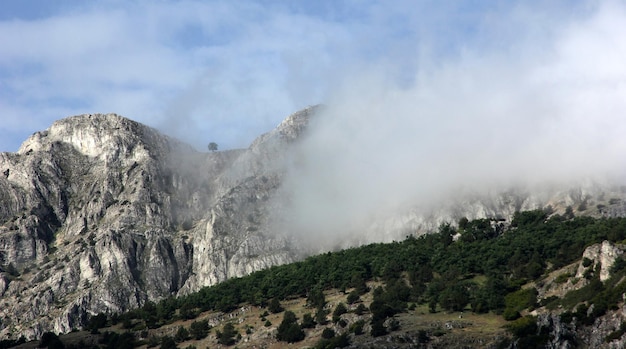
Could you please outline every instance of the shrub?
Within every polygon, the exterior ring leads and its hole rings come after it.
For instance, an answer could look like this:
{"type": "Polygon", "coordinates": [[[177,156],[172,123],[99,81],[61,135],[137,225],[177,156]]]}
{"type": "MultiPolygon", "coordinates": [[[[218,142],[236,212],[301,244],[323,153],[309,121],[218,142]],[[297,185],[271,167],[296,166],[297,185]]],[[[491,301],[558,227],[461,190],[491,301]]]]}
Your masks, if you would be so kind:
{"type": "Polygon", "coordinates": [[[176,349],[177,347],[175,340],[172,337],[168,336],[164,336],[161,341],[161,344],[160,349],[176,349]]]}
{"type": "Polygon", "coordinates": [[[44,332],[39,342],[38,347],[38,348],[42,348],[49,347],[53,342],[56,346],[56,342],[60,342],[58,335],[52,332],[44,332]]]}
{"type": "Polygon", "coordinates": [[[218,343],[229,346],[235,344],[236,341],[234,337],[238,335],[238,333],[232,323],[226,323],[223,328],[223,332],[217,331],[216,336],[218,340],[218,343]]]}
{"type": "Polygon", "coordinates": [[[359,304],[355,310],[355,314],[357,315],[361,315],[363,314],[367,311],[367,307],[363,304],[359,304]]]}
{"type": "Polygon", "coordinates": [[[179,326],[174,338],[177,343],[183,342],[190,338],[190,334],[188,330],[184,327],[183,326],[179,326]]]}
{"type": "Polygon", "coordinates": [[[333,322],[337,323],[340,319],[340,316],[343,314],[347,313],[347,309],[345,305],[343,303],[339,303],[336,307],[333,313],[332,318],[333,322]]]}
{"type": "Polygon", "coordinates": [[[301,326],[303,328],[314,328],[316,323],[311,314],[312,313],[307,313],[303,315],[303,318],[301,326]]]}
{"type": "Polygon", "coordinates": [[[323,331],[321,336],[325,339],[329,339],[335,336],[335,331],[331,328],[325,328],[323,331]]]}
{"type": "Polygon", "coordinates": [[[558,284],[562,284],[568,281],[571,276],[571,274],[567,273],[562,274],[558,275],[555,281],[558,284]]]}
{"type": "Polygon", "coordinates": [[[355,335],[359,335],[363,334],[363,328],[365,324],[365,321],[363,320],[358,320],[350,326],[349,331],[350,332],[354,333],[355,335]]]}
{"type": "Polygon", "coordinates": [[[270,302],[268,306],[268,310],[272,313],[279,313],[283,311],[283,309],[281,305],[279,300],[277,298],[273,298],[270,302]]]}
{"type": "Polygon", "coordinates": [[[354,290],[350,292],[347,297],[347,301],[349,304],[353,304],[359,301],[360,299],[360,297],[357,291],[355,290],[354,290]]]}
{"type": "Polygon", "coordinates": [[[305,338],[305,334],[298,323],[295,313],[289,311],[285,311],[283,319],[281,323],[278,328],[277,339],[280,341],[285,341],[289,343],[299,342],[305,338]]]}
{"type": "Polygon", "coordinates": [[[506,326],[507,330],[515,336],[519,338],[528,336],[536,334],[537,330],[536,318],[532,316],[525,316],[511,322],[506,326]]]}
{"type": "Polygon", "coordinates": [[[380,319],[372,323],[371,329],[370,333],[372,337],[377,337],[388,334],[387,333],[387,331],[384,325],[384,319],[380,319]]]}
{"type": "Polygon", "coordinates": [[[199,340],[204,338],[207,337],[210,329],[210,327],[207,320],[204,320],[200,321],[195,321],[191,323],[190,328],[190,334],[194,339],[199,340]]]}
{"type": "Polygon", "coordinates": [[[505,305],[504,316],[506,320],[516,320],[519,316],[519,312],[527,308],[535,307],[537,302],[537,290],[533,288],[519,290],[505,295],[505,305]]]}
{"type": "Polygon", "coordinates": [[[346,347],[350,345],[350,341],[347,334],[345,333],[339,336],[335,336],[328,338],[323,338],[316,344],[315,349],[327,349],[342,348],[346,347]]]}

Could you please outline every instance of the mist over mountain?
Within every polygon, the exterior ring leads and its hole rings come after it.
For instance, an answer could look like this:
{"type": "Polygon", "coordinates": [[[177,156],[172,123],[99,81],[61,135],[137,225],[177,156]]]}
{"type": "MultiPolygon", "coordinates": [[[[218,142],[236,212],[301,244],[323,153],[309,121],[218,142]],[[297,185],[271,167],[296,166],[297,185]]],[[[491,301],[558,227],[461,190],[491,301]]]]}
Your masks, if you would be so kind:
{"type": "MultiPolygon", "coordinates": [[[[25,141],[17,153],[0,154],[0,258],[1,336],[36,338],[46,331],[67,332],[84,325],[90,314],[123,312],[141,306],[145,301],[193,292],[202,287],[268,267],[297,260],[312,253],[371,242],[400,239],[409,234],[421,234],[434,230],[443,222],[457,222],[461,217],[509,219],[516,211],[541,207],[563,213],[568,207],[586,215],[624,215],[624,192],[617,182],[590,179],[590,172],[567,176],[563,182],[557,177],[532,177],[528,183],[500,181],[508,171],[497,172],[489,181],[471,182],[488,170],[470,170],[472,162],[453,163],[461,158],[432,150],[421,150],[408,144],[405,152],[391,134],[398,130],[392,118],[386,131],[381,120],[379,137],[362,144],[358,142],[372,136],[348,120],[364,110],[347,111],[343,114],[330,107],[310,107],[288,117],[273,130],[257,138],[247,149],[197,153],[192,147],[148,127],[114,114],[88,114],[62,119],[25,141]]],[[[429,138],[435,146],[443,147],[445,143],[429,138]]]]}
{"type": "MultiPolygon", "coordinates": [[[[297,146],[283,188],[290,198],[290,223],[296,231],[327,232],[329,237],[350,230],[363,232],[372,222],[405,211],[425,213],[438,210],[461,197],[478,198],[511,190],[535,197],[533,207],[548,203],[548,198],[575,187],[625,183],[626,165],[622,158],[626,150],[626,122],[622,112],[626,109],[624,88],[623,41],[614,39],[625,30],[621,6],[604,2],[592,15],[572,17],[560,23],[532,15],[520,8],[501,22],[492,23],[493,43],[478,47],[469,45],[458,55],[439,61],[429,61],[427,57],[417,56],[418,65],[414,74],[408,75],[402,85],[391,77],[392,65],[362,66],[336,85],[325,106],[312,122],[308,133],[297,146]],[[507,25],[515,27],[521,20],[537,24],[537,31],[523,30],[512,41],[498,41],[497,29],[507,31],[507,25]]],[[[491,212],[467,213],[476,217],[487,214],[498,215],[496,210],[491,212]]],[[[421,223],[414,221],[413,229],[418,229],[421,223]]]]}

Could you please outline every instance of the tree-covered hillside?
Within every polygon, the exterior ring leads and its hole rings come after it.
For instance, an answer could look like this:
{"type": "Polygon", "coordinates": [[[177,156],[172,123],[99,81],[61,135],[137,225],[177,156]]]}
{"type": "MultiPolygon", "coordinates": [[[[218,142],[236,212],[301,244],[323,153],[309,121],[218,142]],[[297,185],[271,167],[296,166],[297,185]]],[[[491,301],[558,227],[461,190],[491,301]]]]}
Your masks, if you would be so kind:
{"type": "MultiPolygon", "coordinates": [[[[626,239],[626,218],[565,217],[538,210],[517,213],[511,223],[488,219],[470,221],[463,219],[455,226],[448,224],[440,226],[438,232],[418,237],[409,236],[400,242],[374,244],[310,257],[300,262],[269,268],[241,278],[235,278],[184,297],[165,299],[156,304],[149,302],[139,309],[123,314],[103,314],[92,318],[91,329],[94,333],[106,325],[121,323],[126,330],[139,331],[156,328],[175,321],[195,319],[199,314],[211,310],[227,313],[245,304],[266,308],[272,312],[281,312],[281,301],[305,297],[311,313],[299,320],[292,313],[286,312],[277,335],[278,339],[290,342],[302,340],[308,334],[304,329],[328,326],[327,322],[338,323],[346,312],[368,313],[367,322],[370,336],[376,337],[393,331],[399,325],[390,320],[394,315],[422,305],[432,313],[440,312],[469,311],[479,314],[489,313],[500,315],[509,321],[508,330],[525,347],[541,346],[548,338],[548,334],[537,330],[536,319],[526,313],[530,310],[543,306],[562,309],[560,313],[565,322],[575,321],[581,326],[593,324],[595,318],[603,315],[622,301],[621,296],[626,290],[626,282],[621,281],[626,263],[619,258],[612,270],[614,277],[604,283],[599,281],[597,271],[591,270],[585,276],[589,281],[587,285],[564,296],[537,300],[537,290],[527,284],[580,259],[586,246],[604,241],[620,242],[626,239]],[[372,292],[372,299],[368,307],[334,310],[325,308],[324,290],[337,289],[346,293],[346,303],[356,304],[365,293],[372,292]],[[374,281],[381,286],[371,290],[367,287],[374,281]]],[[[357,331],[351,326],[320,340],[320,347],[341,347],[362,333],[363,323],[359,323],[362,330],[357,331]]],[[[209,328],[198,321],[181,334],[181,338],[207,336],[209,328]]],[[[234,344],[238,340],[232,328],[216,332],[217,339],[224,338],[226,344],[234,344]]],[[[424,344],[434,334],[420,331],[424,344]]],[[[142,343],[137,335],[133,338],[133,346],[142,343]]],[[[619,338],[625,330],[617,330],[612,336],[619,338]]]]}

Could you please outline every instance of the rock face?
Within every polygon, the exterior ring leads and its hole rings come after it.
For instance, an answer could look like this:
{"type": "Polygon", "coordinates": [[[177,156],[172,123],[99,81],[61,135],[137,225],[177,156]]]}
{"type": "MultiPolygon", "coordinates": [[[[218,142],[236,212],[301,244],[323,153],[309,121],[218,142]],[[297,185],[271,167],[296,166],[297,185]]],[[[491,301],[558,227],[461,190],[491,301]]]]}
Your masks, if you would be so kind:
{"type": "MultiPolygon", "coordinates": [[[[288,201],[277,199],[289,162],[297,160],[297,154],[288,151],[305,131],[309,120],[319,109],[313,106],[289,116],[275,129],[261,136],[246,149],[203,153],[143,125],[114,114],[79,115],[58,121],[47,130],[33,134],[16,153],[0,153],[0,339],[24,336],[28,339],[38,338],[44,331],[65,332],[82,327],[90,315],[125,311],[143,305],[146,301],[193,292],[202,287],[264,268],[294,261],[312,251],[274,221],[288,201]]],[[[342,246],[402,238],[408,233],[424,232],[435,229],[443,222],[457,222],[460,217],[474,218],[495,217],[507,219],[516,211],[551,206],[557,212],[564,212],[566,206],[578,206],[580,211],[611,215],[624,209],[623,202],[610,193],[595,210],[589,198],[604,196],[604,190],[590,186],[574,191],[557,191],[541,194],[521,190],[485,195],[465,195],[455,202],[425,211],[410,207],[394,216],[372,221],[371,227],[356,239],[344,242],[342,246]]]]}
{"type": "Polygon", "coordinates": [[[578,267],[576,274],[576,278],[584,278],[586,272],[595,270],[599,267],[599,279],[603,282],[610,278],[610,270],[617,258],[623,255],[625,248],[624,246],[614,244],[608,241],[605,241],[601,244],[597,244],[587,247],[583,254],[583,260],[578,267]]]}
{"type": "Polygon", "coordinates": [[[247,150],[201,153],[148,127],[114,114],[81,115],[60,120],[45,131],[36,133],[23,143],[18,153],[0,153],[0,269],[0,338],[20,337],[36,338],[46,331],[67,332],[84,324],[89,315],[125,311],[142,305],[145,301],[197,290],[201,287],[274,265],[292,261],[296,258],[287,239],[269,231],[267,220],[268,200],[281,181],[274,165],[278,150],[298,135],[313,109],[307,109],[291,116],[275,130],[261,137],[247,150]]]}
{"type": "MultiPolygon", "coordinates": [[[[622,332],[610,339],[607,338],[614,335],[626,321],[626,306],[622,302],[620,307],[611,308],[603,315],[598,317],[590,324],[582,324],[572,320],[568,323],[563,321],[561,316],[566,309],[558,308],[550,310],[544,307],[534,310],[530,313],[537,316],[537,323],[538,331],[547,335],[549,339],[546,344],[545,348],[557,348],[561,349],[574,348],[624,348],[626,344],[626,335],[622,332]]],[[[573,276],[568,281],[560,284],[554,281],[554,277],[550,275],[541,282],[538,291],[538,299],[544,299],[553,296],[563,298],[570,292],[578,290],[592,282],[587,278],[591,275],[597,275],[600,281],[606,284],[610,277],[610,269],[618,258],[624,258],[626,246],[606,241],[586,247],[579,261],[554,272],[556,274],[573,276]]],[[[595,305],[590,305],[589,314],[595,305]]]]}

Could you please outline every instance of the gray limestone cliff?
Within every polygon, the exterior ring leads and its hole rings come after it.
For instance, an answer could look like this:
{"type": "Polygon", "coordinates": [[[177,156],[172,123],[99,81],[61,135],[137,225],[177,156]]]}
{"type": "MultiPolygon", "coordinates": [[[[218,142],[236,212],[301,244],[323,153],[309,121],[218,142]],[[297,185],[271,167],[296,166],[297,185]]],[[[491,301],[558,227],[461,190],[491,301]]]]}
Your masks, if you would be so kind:
{"type": "Polygon", "coordinates": [[[311,108],[291,116],[275,130],[259,138],[249,149],[202,153],[149,127],[114,114],[79,115],[55,122],[48,130],[36,133],[23,143],[18,153],[0,153],[0,292],[0,338],[19,337],[36,338],[45,331],[68,332],[83,325],[90,315],[125,311],[140,306],[146,301],[198,290],[202,287],[267,267],[292,261],[296,258],[286,238],[272,233],[267,220],[269,207],[267,203],[281,180],[273,162],[283,142],[291,142],[305,124],[311,108]]]}
{"type": "MultiPolygon", "coordinates": [[[[617,331],[626,323],[626,305],[621,301],[618,305],[607,310],[605,314],[597,317],[590,323],[582,323],[571,317],[566,321],[562,315],[567,310],[561,307],[550,308],[542,306],[534,310],[529,314],[537,316],[537,332],[545,334],[547,339],[546,348],[564,349],[571,348],[623,348],[626,344],[626,334],[617,331]]],[[[611,276],[609,272],[618,258],[623,258],[626,250],[626,245],[604,241],[604,242],[588,246],[584,251],[580,260],[554,272],[535,284],[538,292],[538,300],[544,300],[552,297],[565,298],[568,293],[577,291],[590,284],[590,276],[598,277],[599,281],[606,285],[611,276]],[[570,275],[566,282],[559,282],[555,279],[559,276],[570,275]]],[[[592,312],[595,306],[590,299],[585,299],[578,304],[586,303],[589,307],[588,314],[592,312]]],[[[512,348],[518,348],[514,344],[512,348]]]]}

